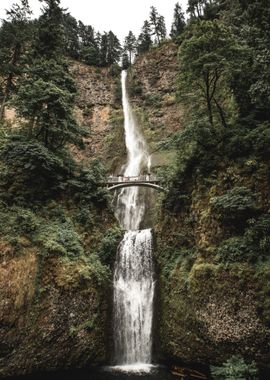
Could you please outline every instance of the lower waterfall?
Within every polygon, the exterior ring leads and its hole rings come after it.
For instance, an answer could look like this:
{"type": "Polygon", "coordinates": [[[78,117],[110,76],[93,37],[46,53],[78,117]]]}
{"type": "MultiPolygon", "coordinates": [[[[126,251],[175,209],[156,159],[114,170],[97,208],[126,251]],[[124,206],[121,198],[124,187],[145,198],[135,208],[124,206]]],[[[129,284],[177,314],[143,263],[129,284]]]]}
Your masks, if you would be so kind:
{"type": "MultiPolygon", "coordinates": [[[[116,214],[121,224],[127,230],[119,247],[116,258],[114,274],[114,329],[115,365],[132,370],[144,370],[152,363],[152,332],[154,285],[154,273],[152,253],[152,234],[151,229],[139,230],[144,217],[145,207],[144,197],[140,195],[139,187],[134,186],[122,190],[118,196],[116,214]]],[[[123,175],[127,177],[140,175],[144,169],[150,172],[150,158],[147,145],[138,127],[129,102],[126,87],[127,72],[122,71],[122,95],[125,126],[125,135],[128,158],[123,175]]]]}

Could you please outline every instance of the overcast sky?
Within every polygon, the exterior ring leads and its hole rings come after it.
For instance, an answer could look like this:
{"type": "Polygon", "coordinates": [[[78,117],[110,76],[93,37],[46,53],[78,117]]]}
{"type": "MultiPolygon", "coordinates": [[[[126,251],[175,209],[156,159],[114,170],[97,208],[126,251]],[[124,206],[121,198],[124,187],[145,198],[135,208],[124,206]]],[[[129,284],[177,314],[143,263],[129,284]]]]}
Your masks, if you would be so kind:
{"type": "MultiPolygon", "coordinates": [[[[70,13],[77,19],[82,21],[83,23],[94,26],[95,29],[101,32],[111,30],[122,40],[128,33],[130,29],[138,36],[144,20],[148,19],[150,7],[152,5],[156,7],[159,13],[165,17],[168,29],[169,30],[171,25],[174,7],[177,0],[62,0],[61,4],[63,8],[68,8],[70,13]]],[[[0,17],[1,19],[5,17],[5,9],[9,9],[13,3],[16,3],[16,0],[0,0],[0,17]]],[[[28,0],[34,12],[35,16],[38,16],[41,3],[37,0],[28,0]]],[[[187,0],[178,0],[185,11],[186,8],[187,0]]]]}

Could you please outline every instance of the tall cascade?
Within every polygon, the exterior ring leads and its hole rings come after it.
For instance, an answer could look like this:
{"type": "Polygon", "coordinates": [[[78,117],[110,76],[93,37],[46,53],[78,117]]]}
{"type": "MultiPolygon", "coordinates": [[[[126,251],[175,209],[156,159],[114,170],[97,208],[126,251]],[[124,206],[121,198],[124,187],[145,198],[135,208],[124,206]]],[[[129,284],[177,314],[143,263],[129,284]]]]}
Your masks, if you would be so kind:
{"type": "MultiPolygon", "coordinates": [[[[154,284],[152,250],[152,234],[150,229],[139,230],[145,211],[145,202],[137,186],[122,189],[118,196],[116,214],[123,227],[127,230],[117,252],[114,275],[114,327],[115,361],[117,365],[132,370],[147,368],[151,363],[152,343],[152,331],[154,284]]],[[[129,102],[126,86],[127,74],[124,70],[121,77],[122,85],[122,97],[125,125],[125,136],[128,158],[124,173],[128,177],[139,175],[144,168],[150,170],[151,162],[146,142],[139,130],[129,102]]]]}

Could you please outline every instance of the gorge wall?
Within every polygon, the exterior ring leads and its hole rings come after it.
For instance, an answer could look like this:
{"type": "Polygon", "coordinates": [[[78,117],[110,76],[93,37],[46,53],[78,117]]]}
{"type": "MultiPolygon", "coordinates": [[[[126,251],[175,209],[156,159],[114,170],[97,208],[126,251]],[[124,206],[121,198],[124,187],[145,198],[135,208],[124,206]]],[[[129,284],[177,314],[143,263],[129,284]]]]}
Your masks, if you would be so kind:
{"type": "Polygon", "coordinates": [[[177,83],[179,70],[176,45],[168,43],[143,55],[137,59],[130,73],[130,92],[135,111],[150,145],[152,149],[154,170],[163,169],[162,174],[166,176],[166,171],[175,171],[173,182],[167,184],[169,192],[158,204],[157,214],[154,219],[157,244],[156,257],[160,283],[159,334],[160,354],[163,359],[170,362],[211,363],[222,363],[234,355],[241,355],[248,361],[256,360],[260,364],[264,366],[269,363],[269,303],[267,299],[269,290],[269,260],[267,259],[269,222],[269,178],[267,174],[270,162],[263,157],[260,161],[253,156],[234,159],[229,154],[222,156],[218,141],[216,151],[208,142],[208,136],[201,131],[201,148],[195,142],[181,146],[181,152],[168,147],[167,138],[180,131],[185,119],[185,105],[179,102],[177,95],[177,83]],[[196,155],[200,148],[203,153],[196,155]]]}
{"type": "MultiPolygon", "coordinates": [[[[269,162],[249,159],[237,161],[220,159],[218,164],[211,174],[200,171],[200,162],[194,160],[187,175],[169,185],[169,191],[165,198],[158,197],[155,213],[156,259],[160,292],[158,314],[158,358],[167,362],[222,363],[235,353],[265,365],[269,364],[270,306],[268,298],[270,273],[268,260],[258,258],[255,244],[252,253],[245,239],[255,239],[259,245],[267,247],[267,242],[262,232],[268,229],[269,195],[269,162]],[[248,205],[242,222],[226,218],[216,206],[223,195],[246,201],[248,205]],[[228,259],[226,263],[220,259],[220,253],[225,251],[228,259]],[[234,194],[230,194],[230,188],[243,188],[234,194]],[[255,195],[255,201],[249,191],[255,195]]],[[[25,206],[11,210],[8,203],[1,205],[0,260],[0,376],[28,373],[33,371],[100,364],[105,362],[110,318],[111,280],[113,275],[110,271],[122,233],[119,229],[108,204],[98,204],[99,193],[89,201],[86,188],[78,189],[70,196],[68,192],[44,206],[31,211],[25,206]]],[[[185,107],[177,101],[178,47],[171,42],[151,50],[138,58],[129,72],[129,92],[135,113],[149,145],[154,171],[174,170],[180,152],[166,144],[168,137],[181,130],[185,107]]],[[[74,156],[87,167],[94,158],[100,158],[109,173],[117,174],[125,160],[125,152],[120,85],[120,74],[118,68],[98,69],[74,62],[72,68],[78,88],[76,113],[78,120],[90,133],[83,152],[72,148],[74,156]]]]}

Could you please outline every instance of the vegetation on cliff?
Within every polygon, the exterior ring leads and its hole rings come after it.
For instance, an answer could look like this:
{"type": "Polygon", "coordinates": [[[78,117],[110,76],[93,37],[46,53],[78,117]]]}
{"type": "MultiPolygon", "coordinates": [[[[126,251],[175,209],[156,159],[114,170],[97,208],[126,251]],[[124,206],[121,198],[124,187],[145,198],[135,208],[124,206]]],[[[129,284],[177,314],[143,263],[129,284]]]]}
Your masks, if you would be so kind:
{"type": "Polygon", "coordinates": [[[164,198],[157,228],[157,259],[161,273],[161,312],[160,335],[162,350],[166,357],[199,362],[222,363],[234,355],[242,355],[247,362],[254,360],[265,366],[269,361],[269,321],[270,315],[268,298],[269,286],[269,239],[270,227],[269,200],[269,148],[269,66],[269,8],[265,1],[247,2],[218,1],[189,2],[190,18],[180,39],[177,100],[184,111],[180,129],[163,140],[159,145],[178,152],[175,165],[170,164],[161,171],[169,191],[164,198]]]}
{"type": "Polygon", "coordinates": [[[28,20],[29,9],[26,1],[10,10],[11,20],[4,23],[1,32],[10,39],[15,27],[16,34],[12,38],[18,40],[8,46],[2,47],[8,61],[15,53],[16,57],[6,74],[3,60],[1,74],[6,84],[2,107],[6,107],[6,102],[16,110],[16,124],[10,125],[2,112],[0,150],[0,224],[0,289],[1,319],[0,340],[0,376],[29,373],[37,369],[55,369],[73,366],[84,366],[104,362],[106,357],[110,289],[111,267],[122,234],[110,209],[106,191],[98,186],[104,180],[105,170],[98,160],[92,159],[88,166],[75,161],[71,152],[74,147],[81,150],[88,132],[78,124],[74,114],[76,87],[65,56],[65,38],[63,26],[63,13],[58,0],[43,0],[43,12],[39,20],[33,24],[28,20]],[[25,32],[33,26],[36,32],[33,40],[19,34],[18,28],[25,32]]]}

